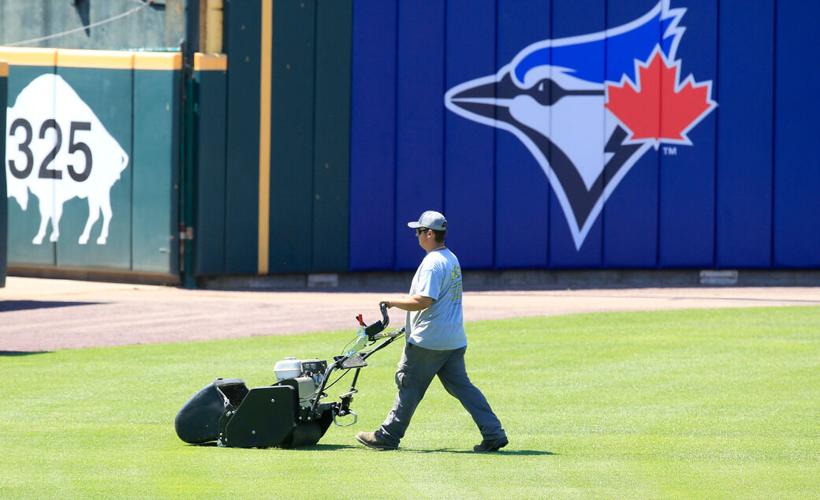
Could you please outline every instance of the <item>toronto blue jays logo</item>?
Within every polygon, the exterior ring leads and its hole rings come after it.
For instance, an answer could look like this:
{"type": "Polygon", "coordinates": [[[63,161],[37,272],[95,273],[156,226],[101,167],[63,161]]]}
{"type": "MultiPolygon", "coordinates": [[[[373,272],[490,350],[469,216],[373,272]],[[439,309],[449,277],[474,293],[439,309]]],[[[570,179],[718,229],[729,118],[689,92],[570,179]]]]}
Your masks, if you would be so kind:
{"type": "Polygon", "coordinates": [[[686,28],[679,25],[686,8],[670,8],[669,0],[662,0],[643,16],[624,25],[600,32],[567,38],[542,40],[525,48],[495,74],[475,79],[453,87],[444,95],[447,108],[462,117],[511,132],[523,142],[544,171],[565,214],[576,248],[580,248],[608,198],[634,164],[648,151],[663,144],[693,145],[686,134],[718,105],[711,98],[711,81],[697,82],[691,74],[682,81],[676,51],[686,28]]]}

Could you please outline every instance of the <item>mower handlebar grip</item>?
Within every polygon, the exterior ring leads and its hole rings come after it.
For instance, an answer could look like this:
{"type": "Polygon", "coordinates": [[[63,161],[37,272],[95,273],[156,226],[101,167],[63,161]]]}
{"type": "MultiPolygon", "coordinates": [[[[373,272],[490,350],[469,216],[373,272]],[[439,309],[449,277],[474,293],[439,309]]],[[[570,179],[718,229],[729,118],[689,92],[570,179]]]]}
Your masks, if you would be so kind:
{"type": "Polygon", "coordinates": [[[380,302],[379,307],[380,307],[380,311],[382,315],[382,323],[383,329],[387,327],[389,323],[389,319],[387,302],[380,302]]]}
{"type": "Polygon", "coordinates": [[[370,340],[374,340],[375,336],[380,333],[388,326],[389,322],[389,316],[387,310],[387,302],[379,302],[380,310],[382,314],[382,319],[372,324],[367,326],[364,331],[370,340]]]}

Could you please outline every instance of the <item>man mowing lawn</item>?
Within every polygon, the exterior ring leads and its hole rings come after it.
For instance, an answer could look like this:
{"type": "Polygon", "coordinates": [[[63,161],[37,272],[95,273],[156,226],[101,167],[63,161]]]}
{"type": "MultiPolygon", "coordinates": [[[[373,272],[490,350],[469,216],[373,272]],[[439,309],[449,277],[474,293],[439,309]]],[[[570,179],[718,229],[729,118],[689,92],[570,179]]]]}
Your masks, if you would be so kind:
{"type": "Polygon", "coordinates": [[[427,253],[416,272],[407,297],[384,300],[388,307],[394,307],[407,311],[406,327],[407,341],[396,375],[398,391],[394,404],[380,428],[374,432],[360,432],[355,436],[359,442],[372,449],[387,450],[397,449],[416,408],[422,399],[434,376],[438,376],[447,392],[459,400],[475,421],[483,438],[482,442],[474,447],[475,452],[494,452],[507,445],[508,441],[504,430],[481,391],[471,383],[466,372],[464,358],[467,342],[463,324],[461,269],[457,258],[445,245],[447,222],[443,214],[433,211],[425,211],[417,222],[408,222],[408,227],[415,229],[419,244],[427,253]]]}

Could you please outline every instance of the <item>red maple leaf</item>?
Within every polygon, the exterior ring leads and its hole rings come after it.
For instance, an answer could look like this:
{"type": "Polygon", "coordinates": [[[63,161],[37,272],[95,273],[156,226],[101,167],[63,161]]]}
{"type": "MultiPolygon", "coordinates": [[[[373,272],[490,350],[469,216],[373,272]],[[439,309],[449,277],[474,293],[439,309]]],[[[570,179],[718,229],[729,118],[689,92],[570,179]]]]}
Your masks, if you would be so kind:
{"type": "Polygon", "coordinates": [[[680,86],[677,63],[669,64],[657,49],[646,66],[640,65],[637,77],[637,86],[625,79],[622,85],[607,84],[608,98],[606,106],[632,133],[631,141],[654,139],[656,143],[669,142],[691,144],[685,134],[688,129],[714,108],[715,104],[710,98],[710,83],[695,83],[694,78],[690,76],[684,85],[680,86]]]}

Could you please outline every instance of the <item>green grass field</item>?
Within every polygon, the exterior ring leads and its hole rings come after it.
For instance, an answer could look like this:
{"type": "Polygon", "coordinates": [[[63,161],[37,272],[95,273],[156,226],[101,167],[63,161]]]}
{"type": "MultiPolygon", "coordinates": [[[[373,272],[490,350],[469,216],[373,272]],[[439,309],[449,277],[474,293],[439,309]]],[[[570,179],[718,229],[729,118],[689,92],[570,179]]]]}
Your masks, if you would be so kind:
{"type": "Polygon", "coordinates": [[[477,455],[470,450],[481,439],[467,413],[435,381],[420,407],[399,452],[376,452],[360,448],[353,438],[356,431],[376,429],[394,398],[393,372],[399,356],[399,344],[377,354],[363,374],[354,408],[361,416],[357,427],[331,427],[318,446],[299,450],[250,450],[187,446],[177,439],[173,427],[174,415],[190,396],[217,376],[244,378],[250,387],[272,383],[274,361],[289,356],[328,358],[351,338],[352,331],[172,345],[150,345],[0,357],[0,497],[119,497],[280,498],[433,497],[463,498],[606,497],[612,498],[703,497],[819,497],[820,485],[820,308],[774,308],[642,313],[595,314],[468,323],[468,369],[504,423],[511,442],[501,454],[477,455]]]}

